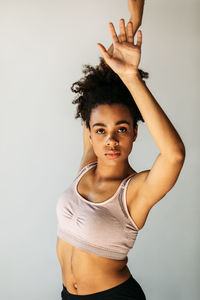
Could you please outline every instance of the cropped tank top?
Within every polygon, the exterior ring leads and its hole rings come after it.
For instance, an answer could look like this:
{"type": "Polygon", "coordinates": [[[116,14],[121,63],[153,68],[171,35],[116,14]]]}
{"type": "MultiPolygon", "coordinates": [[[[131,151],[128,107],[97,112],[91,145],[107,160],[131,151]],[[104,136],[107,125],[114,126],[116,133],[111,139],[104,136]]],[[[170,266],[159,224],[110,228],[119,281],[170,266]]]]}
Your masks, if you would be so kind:
{"type": "Polygon", "coordinates": [[[126,258],[129,251],[133,246],[137,236],[139,229],[131,217],[127,208],[126,193],[128,183],[135,174],[131,174],[122,181],[114,195],[110,198],[102,202],[96,203],[84,198],[78,193],[77,186],[81,178],[86,172],[97,164],[97,162],[92,162],[83,168],[73,182],[59,197],[56,205],[57,225],[57,236],[74,246],[85,251],[101,256],[118,260],[122,260],[126,258]]]}

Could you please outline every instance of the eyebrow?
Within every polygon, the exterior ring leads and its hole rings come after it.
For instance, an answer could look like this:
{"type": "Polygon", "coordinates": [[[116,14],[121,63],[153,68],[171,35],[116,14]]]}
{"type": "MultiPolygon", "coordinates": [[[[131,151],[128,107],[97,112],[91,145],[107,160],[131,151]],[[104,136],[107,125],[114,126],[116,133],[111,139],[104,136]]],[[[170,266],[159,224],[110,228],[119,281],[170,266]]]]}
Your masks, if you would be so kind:
{"type": "MultiPolygon", "coordinates": [[[[115,125],[117,125],[124,124],[124,123],[129,125],[130,127],[130,122],[129,122],[125,120],[121,120],[115,123],[115,125]]],[[[96,123],[94,124],[93,124],[92,128],[96,126],[108,127],[103,123],[96,123]]]]}

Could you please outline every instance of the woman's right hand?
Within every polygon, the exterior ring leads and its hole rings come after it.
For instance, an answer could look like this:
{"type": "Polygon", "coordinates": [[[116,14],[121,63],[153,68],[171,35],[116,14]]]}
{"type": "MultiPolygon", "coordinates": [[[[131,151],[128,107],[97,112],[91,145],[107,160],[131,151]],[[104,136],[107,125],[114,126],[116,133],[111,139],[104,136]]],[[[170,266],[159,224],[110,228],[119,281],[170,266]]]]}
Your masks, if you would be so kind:
{"type": "MultiPolygon", "coordinates": [[[[133,31],[133,36],[135,36],[135,34],[140,26],[141,26],[142,22],[143,12],[144,4],[145,0],[128,0],[128,9],[130,13],[130,17],[129,21],[133,22],[132,23],[133,31]]],[[[111,56],[113,53],[113,45],[112,43],[108,50],[108,52],[111,56]]],[[[121,41],[121,38],[119,34],[118,39],[119,37],[119,41],[121,41]]],[[[127,29],[126,27],[126,31],[127,33],[127,29]]]]}

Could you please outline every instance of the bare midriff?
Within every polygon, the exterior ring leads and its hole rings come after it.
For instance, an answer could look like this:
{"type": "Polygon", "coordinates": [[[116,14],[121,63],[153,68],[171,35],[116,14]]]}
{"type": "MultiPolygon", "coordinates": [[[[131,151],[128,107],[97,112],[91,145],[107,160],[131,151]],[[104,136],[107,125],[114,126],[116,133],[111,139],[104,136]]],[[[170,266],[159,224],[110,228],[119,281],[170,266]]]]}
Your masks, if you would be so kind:
{"type": "Polygon", "coordinates": [[[103,291],[109,289],[126,281],[131,275],[127,265],[128,258],[122,260],[118,260],[107,258],[90,253],[82,250],[75,247],[63,240],[57,237],[57,241],[56,250],[62,273],[62,280],[64,285],[69,293],[77,295],[84,295],[91,294],[103,291]]]}

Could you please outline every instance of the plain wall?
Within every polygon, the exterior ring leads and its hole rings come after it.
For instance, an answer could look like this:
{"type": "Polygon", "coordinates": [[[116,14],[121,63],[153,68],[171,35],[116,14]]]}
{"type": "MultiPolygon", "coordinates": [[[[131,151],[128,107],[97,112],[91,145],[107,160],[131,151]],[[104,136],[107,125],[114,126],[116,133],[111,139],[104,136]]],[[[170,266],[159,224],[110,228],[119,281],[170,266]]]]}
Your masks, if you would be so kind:
{"type": "MultiPolygon", "coordinates": [[[[57,223],[55,210],[58,197],[75,177],[79,168],[83,150],[82,139],[83,128],[79,119],[75,120],[75,106],[71,103],[75,95],[70,90],[71,85],[82,76],[81,70],[83,64],[98,64],[100,53],[96,43],[101,42],[108,48],[111,43],[111,39],[108,29],[108,22],[112,21],[118,30],[119,18],[129,19],[127,1],[121,0],[82,1],[72,0],[42,0],[28,1],[0,0],[0,85],[0,99],[1,103],[0,116],[0,173],[1,177],[0,204],[0,232],[1,236],[0,259],[0,298],[5,300],[18,299],[22,300],[61,299],[62,280],[60,268],[56,254],[56,237],[57,223]]],[[[132,274],[142,286],[148,300],[198,300],[200,296],[199,283],[199,215],[200,211],[198,182],[199,166],[199,81],[199,20],[200,2],[196,0],[179,0],[169,1],[153,0],[145,3],[142,28],[143,34],[142,56],[140,68],[149,72],[150,77],[146,82],[151,92],[164,110],[179,133],[186,147],[186,159],[178,181],[170,192],[151,209],[145,225],[139,233],[135,246],[129,253],[128,265],[132,274]]],[[[139,123],[138,137],[129,158],[132,166],[138,172],[151,167],[159,152],[158,148],[144,123],[139,123]]]]}

